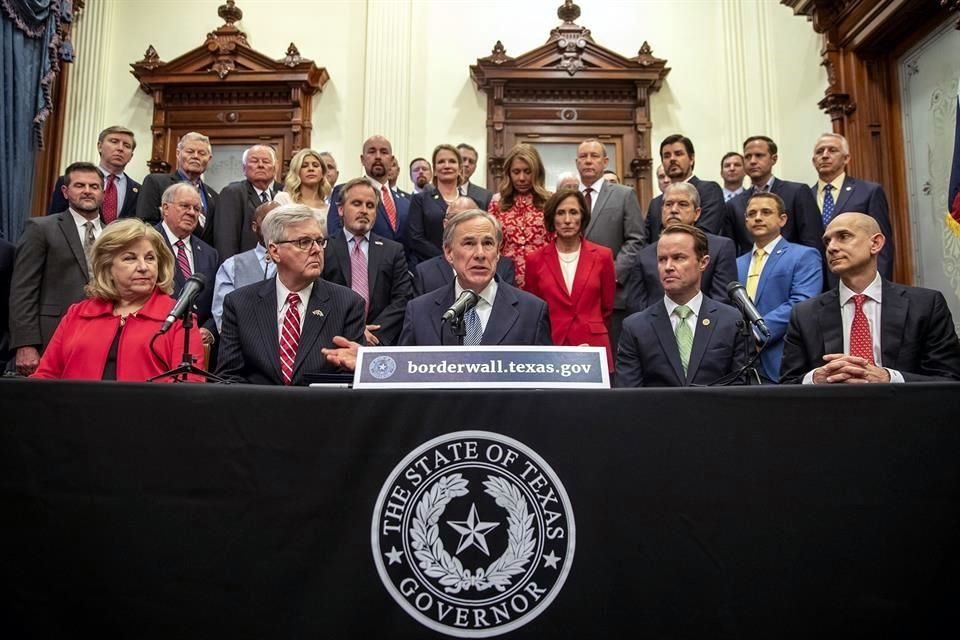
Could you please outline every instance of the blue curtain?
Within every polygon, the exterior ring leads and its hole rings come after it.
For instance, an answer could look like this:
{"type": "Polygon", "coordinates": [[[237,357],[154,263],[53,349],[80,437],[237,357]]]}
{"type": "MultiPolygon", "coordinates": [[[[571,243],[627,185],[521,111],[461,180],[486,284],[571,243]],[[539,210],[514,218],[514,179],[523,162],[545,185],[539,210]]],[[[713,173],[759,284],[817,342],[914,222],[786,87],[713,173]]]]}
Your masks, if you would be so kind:
{"type": "Polygon", "coordinates": [[[59,26],[72,18],[72,0],[0,0],[0,236],[15,243],[29,214],[36,150],[42,147],[42,126],[52,107],[50,89],[58,71],[60,60],[72,57],[71,46],[60,37],[59,26]]]}

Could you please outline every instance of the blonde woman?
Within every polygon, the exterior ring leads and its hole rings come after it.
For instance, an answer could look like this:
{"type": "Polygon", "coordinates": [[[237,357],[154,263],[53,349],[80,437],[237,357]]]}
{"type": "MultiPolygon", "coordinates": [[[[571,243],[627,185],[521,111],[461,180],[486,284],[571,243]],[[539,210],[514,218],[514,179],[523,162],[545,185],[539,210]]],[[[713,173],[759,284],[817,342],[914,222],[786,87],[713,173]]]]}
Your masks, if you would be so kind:
{"type": "Polygon", "coordinates": [[[295,204],[304,204],[320,215],[322,220],[326,220],[329,208],[328,198],[332,189],[326,178],[327,167],[319,152],[312,149],[302,149],[293,156],[284,184],[284,191],[277,193],[274,200],[282,205],[295,204]]]}

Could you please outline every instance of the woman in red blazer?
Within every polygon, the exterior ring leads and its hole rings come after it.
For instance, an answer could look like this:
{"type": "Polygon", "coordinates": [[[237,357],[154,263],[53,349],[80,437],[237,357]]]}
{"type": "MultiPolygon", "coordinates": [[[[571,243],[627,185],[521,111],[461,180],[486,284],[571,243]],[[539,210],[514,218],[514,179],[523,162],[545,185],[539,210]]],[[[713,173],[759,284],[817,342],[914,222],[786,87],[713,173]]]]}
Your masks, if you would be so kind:
{"type": "MultiPolygon", "coordinates": [[[[178,320],[170,330],[151,343],[175,303],[172,297],[174,258],[158,231],[135,217],[114,221],[105,227],[93,246],[91,260],[91,280],[86,288],[88,299],[71,306],[59,324],[32,378],[135,381],[141,382],[175,367],[183,357],[183,324],[178,320]]],[[[202,362],[203,354],[199,331],[191,334],[190,351],[196,362],[202,362]]]]}
{"type": "Polygon", "coordinates": [[[615,272],[612,252],[608,248],[583,239],[583,233],[590,221],[590,214],[583,195],[578,190],[568,189],[556,192],[544,206],[544,223],[547,230],[556,234],[555,241],[527,255],[525,290],[547,301],[554,344],[572,346],[583,345],[606,347],[609,367],[613,371],[613,357],[608,331],[613,308],[615,287],[615,272]]]}

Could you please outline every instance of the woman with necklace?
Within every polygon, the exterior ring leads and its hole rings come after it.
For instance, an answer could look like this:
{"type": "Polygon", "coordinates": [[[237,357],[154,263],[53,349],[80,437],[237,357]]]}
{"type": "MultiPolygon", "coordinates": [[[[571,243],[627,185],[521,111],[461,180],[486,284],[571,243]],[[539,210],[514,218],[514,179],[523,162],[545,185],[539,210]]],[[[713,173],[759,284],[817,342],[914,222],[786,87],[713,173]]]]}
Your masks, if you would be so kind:
{"type": "Polygon", "coordinates": [[[570,346],[585,345],[606,347],[609,368],[613,371],[613,354],[608,332],[613,309],[615,286],[615,273],[613,255],[609,248],[583,239],[583,234],[591,219],[583,194],[575,189],[566,189],[555,194],[545,203],[544,224],[547,230],[556,234],[554,241],[527,256],[525,290],[547,301],[554,344],[570,346]]]}
{"type": "MultiPolygon", "coordinates": [[[[160,232],[136,218],[126,218],[107,225],[94,244],[91,257],[91,279],[86,288],[88,299],[71,306],[57,328],[32,377],[41,378],[143,382],[178,365],[183,352],[183,325],[177,320],[169,331],[154,338],[176,302],[169,294],[173,291],[174,258],[160,232]]],[[[203,363],[203,353],[199,331],[195,329],[191,334],[190,351],[196,363],[203,363]]]]}
{"type": "Polygon", "coordinates": [[[434,149],[432,157],[434,176],[432,185],[412,197],[409,210],[408,245],[414,256],[414,263],[423,262],[435,256],[442,255],[443,222],[448,206],[460,196],[459,188],[462,180],[461,161],[458,150],[450,144],[441,144],[434,149]]]}

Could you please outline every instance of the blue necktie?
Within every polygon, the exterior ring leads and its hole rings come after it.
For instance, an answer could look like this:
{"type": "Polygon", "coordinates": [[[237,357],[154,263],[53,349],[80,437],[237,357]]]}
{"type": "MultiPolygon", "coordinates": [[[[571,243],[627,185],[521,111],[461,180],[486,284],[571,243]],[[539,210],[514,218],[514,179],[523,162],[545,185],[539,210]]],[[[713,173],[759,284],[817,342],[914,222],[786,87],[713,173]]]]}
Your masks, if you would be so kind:
{"type": "Polygon", "coordinates": [[[477,312],[475,308],[470,308],[465,316],[466,328],[466,334],[464,342],[465,345],[480,345],[483,332],[480,320],[477,312]]]}
{"type": "Polygon", "coordinates": [[[833,216],[835,205],[834,199],[832,195],[832,185],[828,184],[823,187],[823,192],[822,221],[825,228],[833,216]]]}

